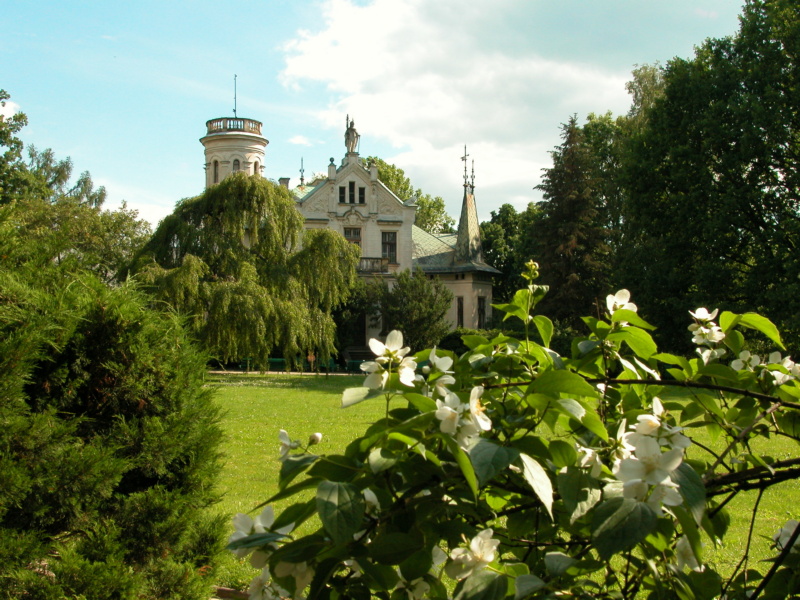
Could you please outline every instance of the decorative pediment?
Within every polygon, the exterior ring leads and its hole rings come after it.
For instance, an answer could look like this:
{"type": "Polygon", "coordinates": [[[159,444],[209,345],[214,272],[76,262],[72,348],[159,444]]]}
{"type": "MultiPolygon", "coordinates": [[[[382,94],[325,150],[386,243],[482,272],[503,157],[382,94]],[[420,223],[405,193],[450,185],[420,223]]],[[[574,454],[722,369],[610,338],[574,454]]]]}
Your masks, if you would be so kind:
{"type": "Polygon", "coordinates": [[[362,224],[366,219],[359,211],[354,208],[351,208],[341,217],[341,221],[346,225],[354,226],[362,224]]]}

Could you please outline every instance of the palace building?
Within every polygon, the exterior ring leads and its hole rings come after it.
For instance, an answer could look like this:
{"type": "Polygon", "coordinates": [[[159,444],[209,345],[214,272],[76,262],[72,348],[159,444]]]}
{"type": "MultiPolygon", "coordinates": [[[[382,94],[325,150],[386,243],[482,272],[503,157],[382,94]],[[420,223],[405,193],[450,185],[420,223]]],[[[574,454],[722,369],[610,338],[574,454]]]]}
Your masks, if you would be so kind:
{"type": "MultiPolygon", "coordinates": [[[[414,225],[416,206],[413,198],[403,201],[378,179],[378,168],[373,164],[364,164],[358,153],[360,138],[349,116],[345,136],[345,155],[338,166],[332,157],[325,177],[319,177],[308,185],[302,184],[291,190],[308,229],[326,227],[340,232],[346,239],[360,247],[362,255],[358,267],[359,274],[366,278],[382,277],[391,280],[398,271],[420,268],[428,277],[438,277],[453,294],[453,303],[447,316],[453,327],[483,328],[489,325],[492,297],[492,275],[499,272],[484,262],[474,192],[474,181],[469,181],[465,170],[461,215],[456,234],[431,234],[414,225]]],[[[262,136],[262,123],[251,119],[239,118],[220,118],[207,121],[207,134],[200,140],[205,149],[206,187],[213,185],[231,173],[241,171],[253,175],[263,175],[265,150],[269,141],[262,136]]],[[[380,329],[365,323],[364,340],[378,336],[380,329]]],[[[279,182],[288,187],[289,178],[280,178],[279,182]]]]}

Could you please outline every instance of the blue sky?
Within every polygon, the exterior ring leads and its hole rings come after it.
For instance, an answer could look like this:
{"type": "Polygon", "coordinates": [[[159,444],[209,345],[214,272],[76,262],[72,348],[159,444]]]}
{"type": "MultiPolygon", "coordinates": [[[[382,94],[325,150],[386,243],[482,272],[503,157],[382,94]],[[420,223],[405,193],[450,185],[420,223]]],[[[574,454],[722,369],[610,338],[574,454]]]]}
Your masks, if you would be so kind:
{"type": "Polygon", "coordinates": [[[737,32],[741,2],[735,0],[401,0],[259,0],[237,4],[196,1],[38,1],[3,2],[4,39],[0,47],[0,87],[12,95],[6,110],[25,111],[30,122],[21,135],[24,142],[72,159],[76,173],[86,170],[109,191],[108,208],[125,201],[153,224],[171,212],[176,201],[201,193],[204,180],[202,138],[207,120],[232,114],[237,75],[237,115],[262,121],[268,140],[264,173],[269,178],[289,177],[297,185],[302,158],[306,176],[325,170],[330,158],[342,159],[345,115],[353,117],[361,137],[361,155],[378,155],[404,169],[416,187],[445,199],[449,213],[459,216],[464,144],[475,163],[476,196],[482,221],[506,201],[521,209],[541,196],[533,188],[550,162],[549,151],[559,143],[559,125],[576,113],[582,122],[589,112],[624,114],[630,105],[624,86],[634,65],[692,56],[694,45],[737,32]]]}

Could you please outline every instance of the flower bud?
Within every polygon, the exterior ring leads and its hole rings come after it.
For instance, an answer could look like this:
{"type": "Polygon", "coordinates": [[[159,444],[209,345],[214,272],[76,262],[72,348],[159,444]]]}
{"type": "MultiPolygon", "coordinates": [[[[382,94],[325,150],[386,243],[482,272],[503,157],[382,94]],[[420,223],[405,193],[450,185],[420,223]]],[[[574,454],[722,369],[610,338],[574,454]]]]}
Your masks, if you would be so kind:
{"type": "Polygon", "coordinates": [[[313,434],[309,437],[308,444],[309,446],[317,444],[321,442],[322,438],[323,437],[321,433],[318,432],[313,434]]]}

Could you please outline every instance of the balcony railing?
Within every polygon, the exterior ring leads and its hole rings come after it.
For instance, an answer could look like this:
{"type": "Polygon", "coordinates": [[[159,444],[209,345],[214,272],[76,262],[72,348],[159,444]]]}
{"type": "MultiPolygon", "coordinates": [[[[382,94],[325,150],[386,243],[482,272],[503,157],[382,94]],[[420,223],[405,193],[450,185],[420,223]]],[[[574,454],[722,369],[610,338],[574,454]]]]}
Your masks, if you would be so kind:
{"type": "Polygon", "coordinates": [[[243,118],[232,118],[224,117],[207,121],[207,134],[217,133],[227,131],[238,131],[261,135],[262,123],[255,120],[243,118]]]}
{"type": "Polygon", "coordinates": [[[380,273],[389,273],[389,258],[373,257],[361,257],[357,269],[359,273],[371,273],[375,274],[380,273]]]}

